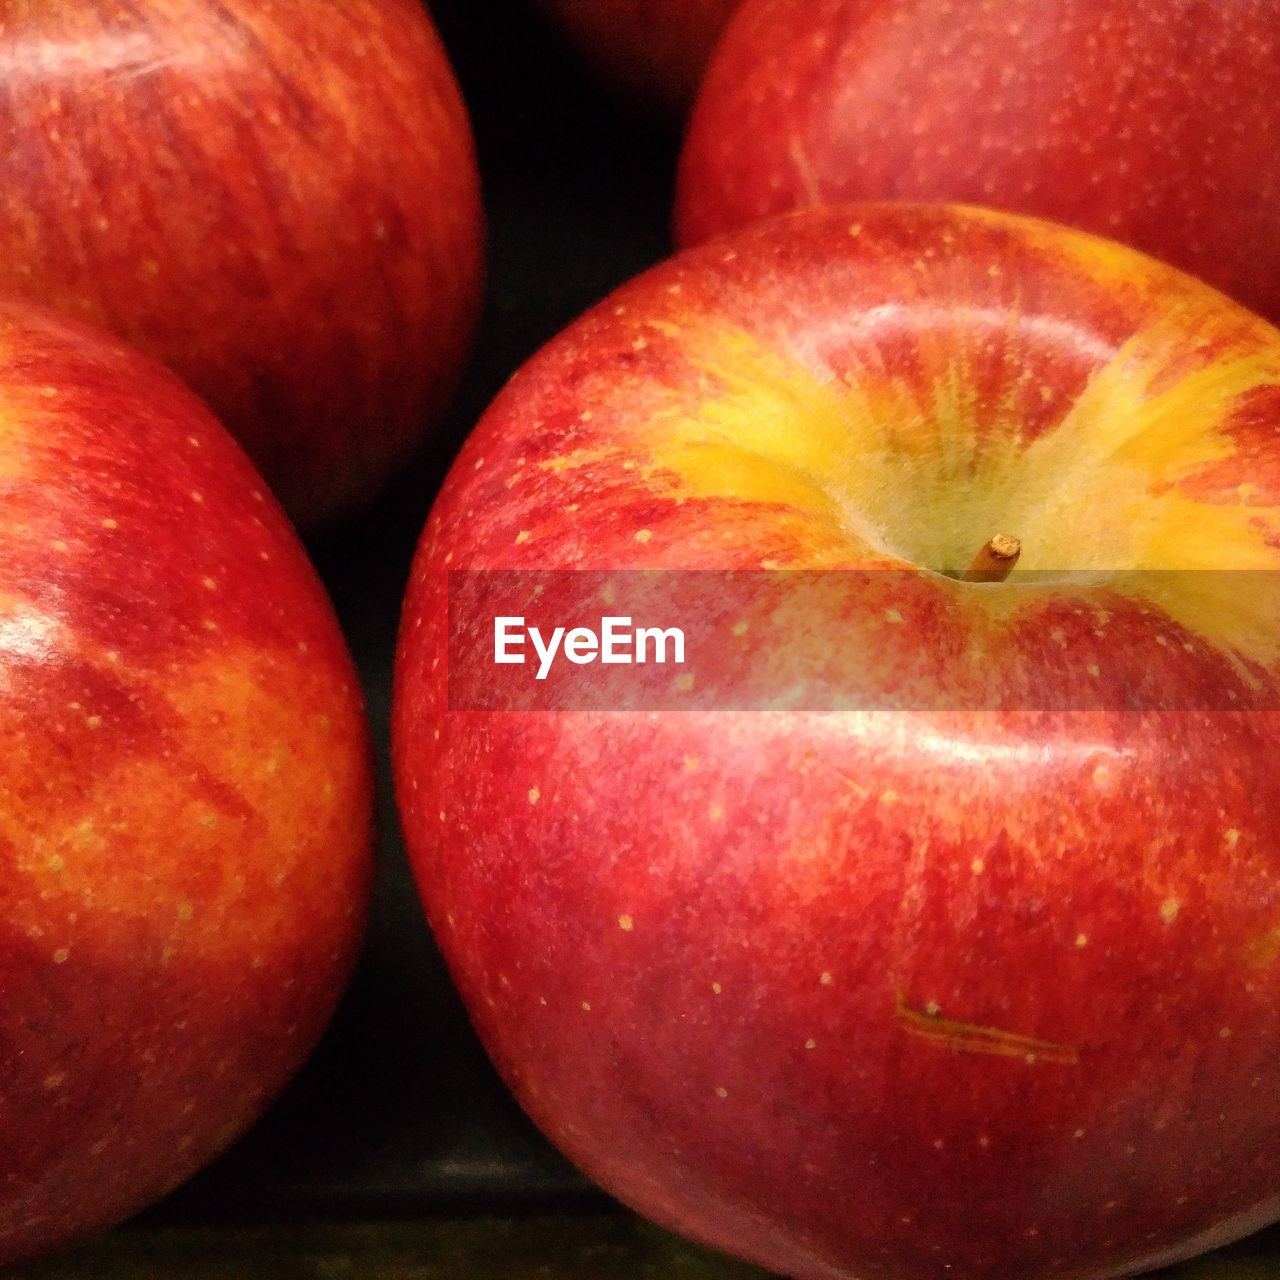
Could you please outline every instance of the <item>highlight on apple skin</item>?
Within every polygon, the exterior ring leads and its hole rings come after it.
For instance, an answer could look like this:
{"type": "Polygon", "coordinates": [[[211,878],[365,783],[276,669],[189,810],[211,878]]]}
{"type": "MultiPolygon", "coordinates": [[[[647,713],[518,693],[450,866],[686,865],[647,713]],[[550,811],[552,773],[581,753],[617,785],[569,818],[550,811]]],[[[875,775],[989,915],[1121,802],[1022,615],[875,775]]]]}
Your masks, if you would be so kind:
{"type": "Polygon", "coordinates": [[[358,681],[327,599],[288,522],[237,445],[175,377],[111,339],[13,303],[0,304],[0,799],[0,990],[0,1264],[48,1250],[145,1207],[222,1150],[247,1127],[307,1056],[342,991],[363,929],[371,870],[372,777],[369,742],[358,681]]]}
{"type": "Polygon", "coordinates": [[[1202,278],[1274,321],[1280,321],[1280,70],[1280,29],[1272,0],[1163,0],[1157,4],[1094,0],[746,0],[718,48],[692,117],[680,170],[675,218],[678,242],[689,245],[756,218],[816,204],[856,199],[942,200],[996,207],[1058,221],[1133,245],[1202,278]]]}
{"type": "MultiPolygon", "coordinates": [[[[1037,221],[957,207],[863,204],[766,221],[678,256],[627,285],[548,345],[505,387],[459,456],[425,528],[402,617],[392,753],[409,852],[431,922],[483,1040],[524,1107],[554,1142],[604,1187],[659,1223],[801,1280],[1026,1280],[1114,1276],[1196,1253],[1280,1217],[1280,628],[1280,333],[1203,284],[1121,246],[1037,221]],[[921,645],[954,655],[932,674],[939,687],[966,670],[996,673],[989,711],[449,713],[448,573],[476,569],[762,569],[898,569],[851,599],[833,643],[858,663],[919,673],[921,645]],[[1215,690],[1241,711],[1122,711],[1132,671],[1215,690]],[[923,570],[968,564],[997,532],[996,551],[1042,579],[961,581],[923,570]],[[1096,710],[1053,711],[1056,696],[1092,691],[1096,710]]],[[[779,574],[759,572],[759,613],[768,613],[779,574]]]]}
{"type": "Polygon", "coordinates": [[[440,412],[460,370],[479,306],[483,233],[479,185],[467,115],[444,50],[424,8],[414,0],[64,0],[56,4],[18,0],[6,7],[0,38],[5,94],[0,104],[0,289],[109,329],[172,368],[193,387],[244,445],[295,520],[310,526],[369,497],[440,412]]]}
{"type": "Polygon", "coordinates": [[[604,76],[639,99],[655,102],[673,115],[683,114],[694,98],[718,38],[742,0],[541,0],[541,7],[556,21],[604,76]]]}

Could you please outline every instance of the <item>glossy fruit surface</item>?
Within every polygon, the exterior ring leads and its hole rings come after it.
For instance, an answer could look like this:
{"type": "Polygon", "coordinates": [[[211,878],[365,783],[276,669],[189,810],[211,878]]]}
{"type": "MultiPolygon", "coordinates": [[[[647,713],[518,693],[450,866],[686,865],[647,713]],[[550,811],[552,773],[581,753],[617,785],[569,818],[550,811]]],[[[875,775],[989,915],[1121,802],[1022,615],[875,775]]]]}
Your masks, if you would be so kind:
{"type": "Polygon", "coordinates": [[[0,808],[0,1261],[16,1260],[118,1219],[157,1198],[232,1142],[305,1059],[343,988],[363,926],[370,870],[372,778],[361,692],[327,599],[287,521],[238,447],[177,379],[107,338],[6,302],[0,310],[0,808]]]}
{"type": "MultiPolygon", "coordinates": [[[[1115,1275],[1209,1247],[1280,1214],[1280,711],[1280,333],[1199,283],[1119,246],[1041,223],[959,208],[865,205],[778,218],[688,252],[636,279],[571,327],[518,373],[484,417],[457,461],[425,529],[403,616],[393,731],[398,796],[414,867],[435,931],[486,1044],[527,1110],[562,1149],[608,1189],[655,1220],[801,1280],[1004,1280],[1115,1275]],[[603,571],[657,568],[750,573],[721,641],[751,678],[787,653],[753,646],[756,622],[779,616],[786,570],[832,570],[829,674],[867,672],[916,711],[709,710],[450,711],[458,644],[492,645],[490,632],[449,636],[453,570],[563,571],[553,602],[565,624],[599,620],[603,571]],[[1019,535],[1029,579],[977,585],[928,571],[965,564],[995,531],[1019,535]],[[1152,688],[1203,696],[1212,709],[1135,712],[1130,696],[1152,688]]],[[[785,686],[801,709],[812,688],[785,686]]]]}
{"type": "Polygon", "coordinates": [[[680,243],[691,244],[759,217],[820,203],[852,199],[947,200],[1045,217],[1122,241],[1192,272],[1273,320],[1280,319],[1280,110],[1280,23],[1272,0],[1170,0],[1141,6],[1118,0],[749,0],[719,47],[692,120],[681,168],[676,223],[680,243]]]}
{"type": "Polygon", "coordinates": [[[412,0],[77,0],[13,0],[0,19],[0,54],[6,91],[0,103],[0,289],[105,327],[166,363],[195,389],[242,442],[296,521],[309,525],[368,496],[438,413],[457,376],[479,303],[482,231],[478,184],[468,120],[445,53],[423,7],[412,0]]]}

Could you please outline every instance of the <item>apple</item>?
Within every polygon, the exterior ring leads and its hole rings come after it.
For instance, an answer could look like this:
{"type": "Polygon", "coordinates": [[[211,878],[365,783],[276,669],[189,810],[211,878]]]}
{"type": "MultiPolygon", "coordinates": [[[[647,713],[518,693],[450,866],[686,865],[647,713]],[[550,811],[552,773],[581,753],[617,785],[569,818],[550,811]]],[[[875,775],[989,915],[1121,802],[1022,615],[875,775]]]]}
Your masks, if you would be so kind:
{"type": "Polygon", "coordinates": [[[427,427],[454,385],[478,310],[482,251],[482,218],[469,122],[446,56],[427,14],[416,0],[161,0],[143,5],[107,0],[10,5],[0,29],[5,91],[0,107],[0,289],[105,327],[170,366],[199,393],[240,440],[296,520],[310,526],[370,495],[427,427]]]}
{"type": "Polygon", "coordinates": [[[329,603],[288,522],[239,448],[180,381],[115,340],[7,301],[0,306],[0,901],[0,1266],[48,1249],[148,1205],[223,1149],[252,1121],[308,1054],[343,987],[362,931],[371,871],[371,760],[360,690],[329,603]]]}
{"type": "Polygon", "coordinates": [[[742,0],[542,0],[542,7],[604,75],[637,97],[657,102],[672,114],[683,114],[692,101],[719,36],[742,0]]]}
{"type": "Polygon", "coordinates": [[[999,4],[925,0],[748,0],[718,49],[692,120],[680,167],[676,215],[677,239],[686,246],[759,217],[821,203],[855,199],[944,200],[978,204],[1052,219],[1131,244],[1203,278],[1273,320],[1280,320],[1280,160],[1273,140],[1280,131],[1280,32],[1270,0],[1169,0],[1149,6],[1118,0],[1002,0],[999,4]]]}
{"type": "Polygon", "coordinates": [[[963,207],[866,203],[770,219],[675,257],[620,289],[519,370],[473,432],[432,510],[410,579],[397,662],[392,761],[410,856],[432,926],[486,1046],[531,1117],[587,1174],[653,1220],[799,1280],[1019,1280],[1113,1276],[1194,1253],[1280,1217],[1280,331],[1194,279],[1111,242],[1038,221],[963,207]],[[640,668],[497,666],[495,639],[523,645],[534,623],[599,623],[610,579],[674,580],[670,616],[631,615],[719,636],[699,674],[721,679],[714,702],[669,664],[624,687],[640,668]],[[792,580],[831,583],[789,643],[756,643],[755,624],[786,616],[792,580]],[[827,677],[862,679],[875,700],[838,712],[827,709],[827,677]],[[817,639],[828,651],[816,676],[791,658],[817,639]],[[472,677],[481,664],[505,697],[490,698],[472,677]]]}

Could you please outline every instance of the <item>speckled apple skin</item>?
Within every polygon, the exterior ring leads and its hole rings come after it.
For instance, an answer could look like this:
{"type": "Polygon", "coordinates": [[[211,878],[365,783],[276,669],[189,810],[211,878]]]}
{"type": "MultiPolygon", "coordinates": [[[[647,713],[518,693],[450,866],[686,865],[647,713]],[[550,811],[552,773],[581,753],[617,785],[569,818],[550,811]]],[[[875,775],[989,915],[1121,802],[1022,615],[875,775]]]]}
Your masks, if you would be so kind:
{"type": "Polygon", "coordinates": [[[1280,23],[1272,0],[1166,0],[1148,5],[1119,0],[748,0],[720,45],[693,116],[681,164],[676,219],[678,240],[688,245],[758,217],[819,203],[851,199],[949,200],[985,205],[1048,218],[1121,240],[1198,275],[1273,320],[1280,319],[1280,23]]]}
{"type": "MultiPolygon", "coordinates": [[[[1280,1211],[1280,714],[1274,710],[1280,664],[1280,334],[1205,286],[1118,246],[1027,220],[953,207],[867,206],[794,214],[687,252],[630,283],[555,340],[516,375],[475,429],[430,514],[405,604],[397,673],[393,763],[408,846],[432,924],[484,1040],[525,1107],[556,1143],[609,1190],[658,1221],[801,1280],[1025,1280],[1117,1274],[1239,1234],[1280,1211]],[[450,568],[904,568],[979,545],[995,527],[1021,535],[1028,569],[1271,569],[1243,593],[1214,576],[1130,574],[1030,590],[892,573],[852,602],[834,641],[862,663],[902,663],[920,681],[951,678],[908,661],[923,644],[1003,675],[986,713],[448,713],[447,581],[450,568]],[[1175,714],[1044,711],[1054,688],[1096,682],[1116,695],[1139,664],[1181,678],[1243,682],[1269,711],[1175,714]]],[[[779,575],[760,574],[762,604],[779,575]]],[[[599,599],[575,603],[594,622],[599,599]]]]}
{"type": "Polygon", "coordinates": [[[673,114],[686,110],[694,97],[719,36],[742,0],[542,0],[542,6],[606,76],[637,96],[656,101],[673,114]]]}
{"type": "Polygon", "coordinates": [[[371,766],[361,693],[329,603],[288,523],[237,445],[173,376],[109,340],[8,303],[0,305],[0,816],[0,1263],[14,1261],[116,1220],[157,1198],[232,1142],[301,1063],[324,1026],[349,973],[365,916],[371,866],[371,766]]]}
{"type": "Polygon", "coordinates": [[[478,310],[483,237],[478,178],[467,116],[444,51],[424,7],[414,0],[8,0],[0,11],[0,132],[0,289],[108,328],[179,372],[241,441],[295,519],[310,526],[368,496],[441,411],[459,370],[478,310]]]}

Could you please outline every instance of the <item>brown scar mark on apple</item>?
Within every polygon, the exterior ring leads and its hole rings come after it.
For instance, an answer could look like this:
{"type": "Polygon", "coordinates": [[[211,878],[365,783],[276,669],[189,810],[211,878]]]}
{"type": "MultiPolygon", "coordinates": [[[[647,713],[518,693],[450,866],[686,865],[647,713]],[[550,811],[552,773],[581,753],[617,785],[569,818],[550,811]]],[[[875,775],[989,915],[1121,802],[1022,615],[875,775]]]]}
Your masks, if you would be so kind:
{"type": "Polygon", "coordinates": [[[199,59],[179,51],[145,58],[136,57],[138,50],[131,50],[135,55],[132,60],[123,59],[118,63],[106,68],[104,79],[108,84],[115,82],[125,82],[146,77],[160,71],[184,68],[196,65],[199,59]]]}
{"type": "Polygon", "coordinates": [[[793,135],[788,146],[788,155],[796,175],[801,181],[809,205],[820,205],[824,203],[821,186],[817,178],[812,162],[799,137],[793,135]]]}
{"type": "Polygon", "coordinates": [[[1029,1063],[1044,1062],[1078,1066],[1079,1054],[1076,1048],[996,1028],[970,1024],[940,1017],[935,1013],[911,1009],[899,990],[895,998],[895,1016],[900,1027],[907,1033],[956,1051],[1022,1058],[1029,1063]]]}

